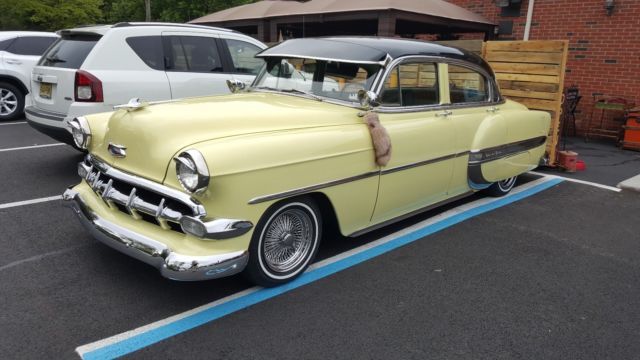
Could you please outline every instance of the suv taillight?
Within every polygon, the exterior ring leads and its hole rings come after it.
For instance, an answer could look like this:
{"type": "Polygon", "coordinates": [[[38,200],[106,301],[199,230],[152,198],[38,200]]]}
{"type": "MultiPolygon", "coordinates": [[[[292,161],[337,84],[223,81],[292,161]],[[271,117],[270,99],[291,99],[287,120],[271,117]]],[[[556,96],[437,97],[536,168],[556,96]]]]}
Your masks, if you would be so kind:
{"type": "Polygon", "coordinates": [[[103,102],[103,95],[102,82],[96,77],[88,72],[82,70],[78,70],[75,74],[75,101],[82,102],[103,102]]]}

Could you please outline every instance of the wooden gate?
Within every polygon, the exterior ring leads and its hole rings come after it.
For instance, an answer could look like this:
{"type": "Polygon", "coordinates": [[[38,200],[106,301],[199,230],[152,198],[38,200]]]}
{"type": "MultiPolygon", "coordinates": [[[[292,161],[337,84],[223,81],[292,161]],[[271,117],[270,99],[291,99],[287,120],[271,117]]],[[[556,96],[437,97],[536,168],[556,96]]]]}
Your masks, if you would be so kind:
{"type": "Polygon", "coordinates": [[[556,41],[490,41],[484,43],[482,54],[485,60],[489,62],[495,73],[501,89],[501,94],[508,98],[521,103],[531,109],[547,111],[551,114],[552,120],[547,147],[549,165],[554,166],[557,162],[557,152],[560,133],[560,121],[564,83],[564,77],[568,51],[568,41],[564,40],[556,41]]]}

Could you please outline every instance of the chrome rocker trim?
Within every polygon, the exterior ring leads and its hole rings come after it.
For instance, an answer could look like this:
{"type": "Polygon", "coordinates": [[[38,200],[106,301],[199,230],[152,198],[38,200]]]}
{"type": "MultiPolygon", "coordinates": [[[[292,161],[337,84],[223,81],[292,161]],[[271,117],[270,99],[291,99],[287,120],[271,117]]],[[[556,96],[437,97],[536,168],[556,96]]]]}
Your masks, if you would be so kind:
{"type": "Polygon", "coordinates": [[[241,272],[245,267],[248,261],[248,251],[240,251],[217,255],[207,256],[190,256],[177,253],[162,243],[113,223],[102,218],[92,211],[83,200],[77,191],[68,188],[63,195],[64,204],[74,211],[82,224],[96,239],[112,248],[157,268],[164,277],[175,280],[184,281],[195,281],[219,278],[229,276],[241,272]]]}

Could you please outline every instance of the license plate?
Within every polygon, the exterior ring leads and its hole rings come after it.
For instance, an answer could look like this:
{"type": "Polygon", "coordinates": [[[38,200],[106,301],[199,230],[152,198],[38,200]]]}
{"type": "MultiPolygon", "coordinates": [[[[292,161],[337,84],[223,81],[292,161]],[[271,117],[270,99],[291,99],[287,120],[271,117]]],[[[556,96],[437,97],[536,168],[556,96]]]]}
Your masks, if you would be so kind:
{"type": "Polygon", "coordinates": [[[40,90],[39,94],[41,98],[50,99],[51,99],[52,89],[52,84],[50,83],[40,83],[40,90]]]}

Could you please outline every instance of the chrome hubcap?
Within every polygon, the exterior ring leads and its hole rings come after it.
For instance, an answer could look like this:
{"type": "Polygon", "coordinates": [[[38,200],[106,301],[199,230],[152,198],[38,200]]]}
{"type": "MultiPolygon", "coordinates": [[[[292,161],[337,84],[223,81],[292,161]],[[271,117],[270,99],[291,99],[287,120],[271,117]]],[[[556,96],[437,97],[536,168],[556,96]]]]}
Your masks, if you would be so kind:
{"type": "Polygon", "coordinates": [[[276,272],[283,273],[293,270],[305,260],[311,250],[315,235],[315,230],[312,219],[307,212],[299,209],[289,209],[277,215],[268,226],[265,232],[263,245],[263,249],[265,262],[268,268],[276,272]]]}
{"type": "Polygon", "coordinates": [[[18,105],[18,100],[15,94],[11,91],[7,89],[0,88],[0,115],[6,116],[14,112],[18,105]]]}
{"type": "Polygon", "coordinates": [[[516,181],[517,177],[512,177],[499,182],[498,181],[498,186],[504,191],[509,191],[514,185],[516,181]]]}

